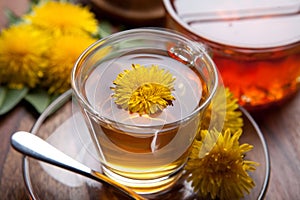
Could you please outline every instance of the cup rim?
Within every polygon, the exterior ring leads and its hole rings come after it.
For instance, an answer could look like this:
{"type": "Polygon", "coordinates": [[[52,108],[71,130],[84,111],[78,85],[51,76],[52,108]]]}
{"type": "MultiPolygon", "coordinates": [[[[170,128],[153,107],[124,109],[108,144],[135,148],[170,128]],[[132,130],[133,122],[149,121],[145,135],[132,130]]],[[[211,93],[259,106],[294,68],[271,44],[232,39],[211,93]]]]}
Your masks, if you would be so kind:
{"type": "Polygon", "coordinates": [[[102,121],[106,123],[113,124],[118,124],[118,126],[122,126],[140,128],[150,128],[161,127],[162,125],[151,125],[153,126],[145,125],[137,125],[127,124],[122,122],[118,122],[109,118],[99,115],[99,114],[82,95],[78,88],[76,84],[76,73],[80,65],[85,59],[89,54],[91,52],[97,48],[101,47],[108,41],[114,40],[116,38],[120,38],[127,35],[132,35],[144,33],[150,33],[158,35],[165,34],[175,37],[179,38],[189,43],[200,50],[204,54],[205,58],[210,64],[210,69],[213,75],[214,83],[211,90],[208,96],[204,101],[204,102],[191,112],[183,118],[172,122],[163,124],[165,126],[174,126],[180,123],[187,121],[191,118],[198,113],[210,103],[216,92],[219,84],[219,77],[217,68],[211,57],[209,56],[207,52],[203,50],[203,46],[199,45],[203,43],[196,42],[191,39],[187,36],[176,31],[164,28],[149,27],[145,28],[136,28],[115,33],[101,39],[95,42],[85,49],[82,53],[78,58],[73,67],[71,74],[71,84],[73,96],[83,103],[85,108],[88,112],[102,121]]]}

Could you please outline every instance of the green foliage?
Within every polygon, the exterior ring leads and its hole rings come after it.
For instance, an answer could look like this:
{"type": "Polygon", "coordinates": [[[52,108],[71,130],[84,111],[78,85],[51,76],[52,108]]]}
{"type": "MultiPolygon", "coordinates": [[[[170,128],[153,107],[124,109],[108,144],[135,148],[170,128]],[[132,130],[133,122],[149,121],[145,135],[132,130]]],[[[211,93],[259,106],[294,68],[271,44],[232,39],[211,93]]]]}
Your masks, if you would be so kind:
{"type": "Polygon", "coordinates": [[[112,34],[112,29],[113,29],[111,24],[109,22],[105,21],[101,21],[98,27],[98,35],[95,37],[101,38],[106,37],[112,34]]]}
{"type": "Polygon", "coordinates": [[[22,89],[10,89],[6,87],[0,86],[0,115],[2,115],[8,112],[13,108],[25,97],[29,90],[26,87],[22,89]]]}
{"type": "Polygon", "coordinates": [[[22,20],[10,10],[8,9],[4,9],[4,12],[5,16],[7,19],[10,25],[16,24],[20,22],[22,20]]]}
{"type": "Polygon", "coordinates": [[[29,103],[40,113],[42,113],[47,107],[49,105],[51,101],[51,97],[47,92],[47,91],[40,89],[35,89],[31,91],[25,96],[25,100],[29,103]]]}
{"type": "Polygon", "coordinates": [[[7,113],[12,110],[15,106],[23,100],[24,100],[30,104],[37,112],[41,114],[47,107],[50,103],[58,97],[58,95],[50,95],[46,90],[38,89],[34,89],[30,90],[26,87],[22,89],[11,89],[7,87],[3,86],[0,86],[0,115],[3,115],[7,113]]]}

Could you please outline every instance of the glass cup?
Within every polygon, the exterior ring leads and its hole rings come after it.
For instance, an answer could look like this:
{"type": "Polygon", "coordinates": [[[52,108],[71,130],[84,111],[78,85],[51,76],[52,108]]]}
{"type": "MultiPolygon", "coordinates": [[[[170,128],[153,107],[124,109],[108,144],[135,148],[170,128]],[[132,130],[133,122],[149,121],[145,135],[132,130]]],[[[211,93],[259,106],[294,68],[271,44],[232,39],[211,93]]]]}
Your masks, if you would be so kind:
{"type": "MultiPolygon", "coordinates": [[[[197,133],[201,127],[201,118],[205,110],[210,103],[218,87],[218,73],[215,65],[205,50],[203,46],[188,39],[184,36],[165,29],[134,29],[116,33],[93,44],[79,57],[73,69],[71,82],[74,96],[84,117],[90,133],[91,138],[97,150],[97,157],[105,174],[120,183],[125,185],[142,194],[149,194],[159,192],[172,186],[180,177],[197,133]],[[133,65],[140,65],[148,68],[152,65],[156,65],[165,72],[168,71],[175,79],[172,93],[175,98],[168,106],[156,113],[140,113],[130,112],[115,103],[112,87],[115,87],[114,81],[123,73],[133,70],[133,65]]],[[[151,76],[150,72],[131,78],[124,86],[130,82],[138,83],[148,80],[146,76],[151,76]]],[[[124,92],[124,95],[132,95],[133,91],[141,86],[137,84],[132,91],[124,92]]]]}

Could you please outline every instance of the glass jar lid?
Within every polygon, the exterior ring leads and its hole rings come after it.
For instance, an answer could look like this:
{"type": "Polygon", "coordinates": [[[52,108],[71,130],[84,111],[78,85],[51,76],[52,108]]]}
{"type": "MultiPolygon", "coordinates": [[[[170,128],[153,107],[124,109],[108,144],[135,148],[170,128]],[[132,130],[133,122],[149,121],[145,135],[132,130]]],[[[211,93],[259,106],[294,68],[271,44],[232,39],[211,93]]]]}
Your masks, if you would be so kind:
{"type": "Polygon", "coordinates": [[[300,0],[249,0],[245,1],[227,0],[213,0],[209,1],[193,0],[163,0],[167,11],[178,24],[198,36],[210,41],[231,46],[246,48],[270,48],[292,44],[300,41],[300,0]]]}

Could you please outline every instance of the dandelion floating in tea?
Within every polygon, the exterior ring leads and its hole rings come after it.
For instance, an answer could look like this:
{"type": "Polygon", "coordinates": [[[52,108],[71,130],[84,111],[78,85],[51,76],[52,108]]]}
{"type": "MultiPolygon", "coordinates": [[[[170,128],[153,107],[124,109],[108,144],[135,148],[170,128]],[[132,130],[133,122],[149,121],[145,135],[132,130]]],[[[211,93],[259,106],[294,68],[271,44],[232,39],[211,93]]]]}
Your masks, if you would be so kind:
{"type": "Polygon", "coordinates": [[[124,70],[122,74],[121,72],[118,76],[113,82],[115,86],[111,88],[115,93],[111,96],[115,99],[115,103],[120,106],[124,109],[128,109],[132,113],[139,113],[140,115],[147,114],[154,114],[158,112],[171,105],[175,98],[172,94],[172,90],[174,90],[174,83],[175,79],[170,72],[160,68],[159,69],[158,65],[152,65],[149,67],[142,66],[138,64],[133,64],[131,70],[124,70]]]}

